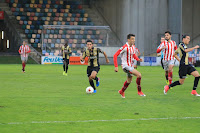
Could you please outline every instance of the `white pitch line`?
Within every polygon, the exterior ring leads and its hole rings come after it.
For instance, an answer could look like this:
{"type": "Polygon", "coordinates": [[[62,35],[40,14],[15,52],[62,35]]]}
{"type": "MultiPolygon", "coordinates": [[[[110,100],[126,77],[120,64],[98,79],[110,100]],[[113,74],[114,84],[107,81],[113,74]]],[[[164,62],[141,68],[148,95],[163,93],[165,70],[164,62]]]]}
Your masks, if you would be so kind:
{"type": "Polygon", "coordinates": [[[119,121],[117,122],[124,121],[142,121],[157,120],[173,120],[178,119],[176,120],[191,119],[200,119],[200,117],[169,117],[167,118],[148,118],[132,119],[121,119],[105,120],[88,120],[72,121],[40,121],[24,122],[14,122],[4,123],[0,123],[0,125],[17,125],[32,124],[45,124],[54,123],[52,124],[57,123],[80,123],[95,122],[110,122],[115,121],[115,122],[119,121]]]}

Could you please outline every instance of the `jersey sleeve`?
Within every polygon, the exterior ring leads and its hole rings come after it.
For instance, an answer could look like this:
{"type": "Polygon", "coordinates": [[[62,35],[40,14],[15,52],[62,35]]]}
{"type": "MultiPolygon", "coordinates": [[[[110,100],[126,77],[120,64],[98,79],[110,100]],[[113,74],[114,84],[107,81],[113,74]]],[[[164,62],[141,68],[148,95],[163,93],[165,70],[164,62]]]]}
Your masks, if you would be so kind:
{"type": "Polygon", "coordinates": [[[120,54],[124,52],[126,48],[125,45],[119,49],[114,55],[113,58],[115,68],[116,67],[118,67],[117,58],[119,55],[120,54]]]}
{"type": "Polygon", "coordinates": [[[177,46],[175,40],[174,42],[175,46],[174,44],[174,50],[177,50],[177,46]]]}
{"type": "Polygon", "coordinates": [[[161,51],[161,49],[164,45],[164,43],[161,43],[159,47],[158,45],[157,52],[158,53],[162,52],[161,51]]]}
{"type": "Polygon", "coordinates": [[[19,53],[20,55],[21,53],[21,45],[18,51],[19,53]]]}
{"type": "Polygon", "coordinates": [[[97,48],[97,51],[100,53],[104,53],[104,51],[99,48],[97,48]]]}
{"type": "Polygon", "coordinates": [[[71,54],[72,50],[71,52],[71,47],[69,47],[69,51],[71,54]]]}
{"type": "Polygon", "coordinates": [[[86,49],[83,53],[82,58],[85,59],[86,55],[86,49]]]}

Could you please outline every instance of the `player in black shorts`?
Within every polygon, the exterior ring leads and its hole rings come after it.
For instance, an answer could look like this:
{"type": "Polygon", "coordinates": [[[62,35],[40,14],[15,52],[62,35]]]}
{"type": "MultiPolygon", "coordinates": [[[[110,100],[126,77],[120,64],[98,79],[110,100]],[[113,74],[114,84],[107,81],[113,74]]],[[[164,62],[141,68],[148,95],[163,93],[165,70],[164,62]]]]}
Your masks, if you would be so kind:
{"type": "Polygon", "coordinates": [[[107,57],[106,53],[101,50],[101,49],[93,47],[93,44],[91,40],[89,40],[85,43],[87,44],[87,49],[83,52],[83,56],[81,57],[81,61],[82,61],[86,58],[84,57],[88,57],[88,61],[87,76],[89,77],[89,81],[90,85],[94,88],[94,93],[96,93],[96,90],[93,80],[96,80],[96,85],[98,88],[99,84],[99,78],[97,77],[97,73],[98,73],[100,69],[99,60],[99,53],[103,53],[105,57],[107,63],[109,63],[109,59],[107,57]]]}
{"type": "Polygon", "coordinates": [[[176,81],[169,85],[166,85],[164,88],[164,94],[167,94],[167,90],[168,91],[170,87],[173,87],[177,85],[181,85],[183,84],[187,74],[189,75],[193,75],[195,77],[193,89],[191,93],[191,94],[196,96],[200,96],[196,91],[197,86],[199,81],[200,76],[198,71],[196,70],[192,64],[189,64],[188,59],[188,52],[193,51],[191,50],[198,49],[199,47],[197,44],[196,46],[191,48],[187,48],[188,43],[189,45],[190,40],[190,36],[188,35],[184,35],[182,38],[183,43],[180,43],[178,48],[175,52],[174,57],[180,62],[179,69],[179,77],[180,77],[179,81],[176,81]],[[180,60],[178,56],[176,55],[179,54],[179,55],[181,59],[180,60]]]}
{"type": "Polygon", "coordinates": [[[69,63],[69,58],[71,53],[72,53],[71,49],[68,44],[67,41],[63,47],[62,45],[62,49],[63,61],[63,68],[64,72],[63,70],[63,75],[67,76],[68,67],[69,63]]]}

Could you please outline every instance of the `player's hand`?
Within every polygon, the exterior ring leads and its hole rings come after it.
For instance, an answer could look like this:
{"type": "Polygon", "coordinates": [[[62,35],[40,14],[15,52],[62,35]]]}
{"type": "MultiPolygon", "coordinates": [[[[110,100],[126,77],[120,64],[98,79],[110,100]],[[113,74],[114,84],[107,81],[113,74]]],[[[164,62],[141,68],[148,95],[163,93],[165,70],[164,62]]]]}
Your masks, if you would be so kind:
{"type": "Polygon", "coordinates": [[[115,72],[118,72],[118,67],[115,67],[115,72]]]}
{"type": "Polygon", "coordinates": [[[193,48],[198,49],[199,47],[199,45],[197,45],[193,48]]]}
{"type": "Polygon", "coordinates": [[[140,62],[141,62],[144,60],[142,59],[137,60],[140,62]]]}
{"type": "Polygon", "coordinates": [[[109,59],[106,59],[106,63],[109,63],[110,62],[109,59]]]}

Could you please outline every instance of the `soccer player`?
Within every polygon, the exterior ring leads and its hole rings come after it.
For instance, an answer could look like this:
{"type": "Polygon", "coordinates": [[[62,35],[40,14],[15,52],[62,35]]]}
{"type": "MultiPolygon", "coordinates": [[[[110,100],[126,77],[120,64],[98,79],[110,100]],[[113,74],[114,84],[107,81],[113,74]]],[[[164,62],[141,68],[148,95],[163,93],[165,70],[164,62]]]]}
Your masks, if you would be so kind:
{"type": "Polygon", "coordinates": [[[170,87],[175,87],[173,86],[181,85],[183,84],[187,74],[192,75],[195,77],[193,88],[192,92],[190,93],[195,96],[200,96],[196,91],[197,86],[199,81],[200,76],[198,71],[196,70],[192,64],[189,64],[188,59],[188,52],[193,51],[191,50],[198,49],[199,47],[197,44],[196,46],[191,48],[187,48],[188,43],[189,45],[190,40],[190,36],[188,35],[183,35],[182,39],[182,43],[180,43],[178,48],[175,52],[174,57],[180,62],[179,69],[179,79],[180,77],[179,81],[176,81],[169,85],[166,85],[164,88],[164,94],[167,94],[167,90],[168,91],[170,87]],[[178,56],[176,55],[179,54],[179,55],[181,59],[180,60],[178,56]]]}
{"type": "Polygon", "coordinates": [[[86,45],[87,43],[87,49],[83,52],[83,56],[80,58],[82,62],[83,60],[84,62],[85,57],[88,57],[88,62],[87,73],[87,77],[88,75],[90,85],[94,88],[94,92],[92,93],[96,93],[97,91],[95,86],[93,80],[96,80],[96,85],[98,88],[99,84],[99,77],[98,79],[97,75],[100,69],[99,58],[99,53],[100,53],[104,54],[106,61],[106,63],[109,63],[109,59],[107,58],[107,54],[100,49],[95,47],[93,47],[93,42],[91,40],[87,40],[86,45]]]}
{"type": "Polygon", "coordinates": [[[177,49],[176,42],[172,40],[171,39],[171,33],[170,31],[166,31],[165,34],[165,41],[161,43],[157,50],[157,53],[160,53],[162,50],[164,54],[163,62],[164,68],[166,74],[164,75],[168,75],[169,84],[173,83],[172,82],[173,72],[173,68],[175,63],[175,59],[173,55],[175,50],[177,49]]]}
{"type": "Polygon", "coordinates": [[[22,72],[25,73],[25,69],[26,63],[28,60],[28,53],[30,53],[31,52],[29,46],[27,45],[27,41],[23,41],[23,45],[21,45],[18,51],[21,57],[22,65],[22,72]]]}
{"type": "MultiPolygon", "coordinates": [[[[164,56],[164,54],[162,50],[161,52],[157,54],[157,56],[161,56],[161,65],[164,70],[163,60],[164,56]]],[[[166,82],[168,84],[169,84],[168,77],[168,73],[165,72],[166,82]]],[[[162,45],[162,42],[166,41],[165,40],[165,38],[166,37],[162,36],[160,41],[162,45]]],[[[159,48],[160,44],[159,46],[156,48],[159,48]]]]}
{"type": "MultiPolygon", "coordinates": [[[[135,47],[135,52],[135,53],[138,58],[141,54],[138,48],[135,47]]],[[[133,59],[134,67],[136,70],[137,68],[137,60],[133,59]]],[[[135,46],[135,44],[133,45],[135,46]]]]}
{"type": "Polygon", "coordinates": [[[132,78],[134,74],[137,78],[136,80],[138,92],[139,97],[140,96],[146,96],[141,90],[141,73],[134,69],[132,61],[134,57],[136,60],[141,62],[143,60],[138,58],[134,51],[135,51],[135,45],[134,47],[135,41],[135,35],[133,34],[128,34],[127,37],[128,42],[123,46],[115,53],[113,58],[114,60],[115,72],[118,72],[118,67],[117,58],[119,54],[121,54],[122,66],[123,71],[126,73],[127,73],[127,79],[124,83],[124,84],[121,90],[118,91],[122,98],[125,98],[125,91],[129,85],[132,81],[132,78]]]}
{"type": "Polygon", "coordinates": [[[67,41],[63,47],[62,45],[62,49],[63,61],[63,68],[64,72],[63,70],[63,75],[67,76],[68,67],[69,63],[69,59],[70,55],[72,52],[70,47],[69,46],[67,41]]]}

